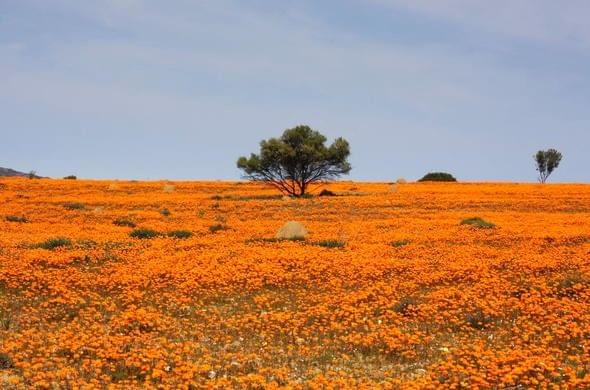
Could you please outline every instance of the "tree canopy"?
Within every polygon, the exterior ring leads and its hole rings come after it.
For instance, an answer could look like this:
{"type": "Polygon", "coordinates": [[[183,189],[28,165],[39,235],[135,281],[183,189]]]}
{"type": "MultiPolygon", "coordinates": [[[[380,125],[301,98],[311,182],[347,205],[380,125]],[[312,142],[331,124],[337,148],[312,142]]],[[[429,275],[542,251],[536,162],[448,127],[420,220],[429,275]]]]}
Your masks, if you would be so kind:
{"type": "Polygon", "coordinates": [[[555,149],[549,149],[545,151],[539,150],[534,156],[535,160],[539,177],[538,178],[539,182],[545,183],[548,178],[552,173],[559,165],[561,161],[562,157],[561,153],[555,149]]]}
{"type": "Polygon", "coordinates": [[[435,181],[452,182],[456,182],[457,180],[452,174],[444,172],[430,172],[425,175],[420,179],[417,181],[422,182],[435,181]]]}
{"type": "Polygon", "coordinates": [[[351,166],[347,160],[350,154],[350,145],[344,138],[338,138],[330,145],[326,147],[326,137],[308,126],[301,125],[284,131],[281,137],[264,140],[260,143],[260,154],[251,153],[250,157],[240,157],[237,162],[237,167],[244,172],[244,177],[254,181],[259,181],[268,183],[279,189],[283,193],[294,196],[301,196],[306,194],[310,185],[335,179],[350,172],[351,166]]]}

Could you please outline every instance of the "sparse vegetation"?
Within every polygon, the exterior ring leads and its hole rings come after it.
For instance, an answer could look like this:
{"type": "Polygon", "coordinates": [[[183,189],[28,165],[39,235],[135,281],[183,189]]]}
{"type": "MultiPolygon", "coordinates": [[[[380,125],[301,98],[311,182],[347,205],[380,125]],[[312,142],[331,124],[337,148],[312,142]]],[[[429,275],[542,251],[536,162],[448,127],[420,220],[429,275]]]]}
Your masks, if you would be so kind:
{"type": "Polygon", "coordinates": [[[66,176],[62,179],[67,180],[77,180],[77,177],[74,175],[69,175],[67,176],[66,176]]]}
{"type": "Polygon", "coordinates": [[[5,217],[5,219],[6,221],[18,223],[24,223],[28,222],[27,218],[23,216],[9,215],[5,217]]]}
{"type": "Polygon", "coordinates": [[[220,223],[216,223],[216,224],[209,226],[209,230],[211,233],[215,233],[221,231],[226,230],[229,228],[224,224],[220,223]]]}
{"type": "Polygon", "coordinates": [[[257,238],[249,239],[244,242],[247,244],[264,242],[265,243],[277,243],[289,241],[294,242],[305,242],[306,239],[301,237],[295,237],[291,238],[257,238]]]}
{"type": "Polygon", "coordinates": [[[407,239],[402,239],[404,240],[397,240],[390,243],[390,245],[397,248],[405,246],[411,243],[411,241],[407,239]]]}
{"type": "Polygon", "coordinates": [[[138,228],[140,229],[135,229],[130,233],[130,237],[134,238],[143,239],[149,239],[154,238],[160,236],[160,233],[152,229],[146,228],[138,228]]]}
{"type": "Polygon", "coordinates": [[[471,226],[475,228],[484,229],[491,229],[495,227],[495,224],[494,224],[483,219],[478,217],[474,217],[472,218],[468,218],[461,221],[461,225],[467,225],[471,226]]]}
{"type": "Polygon", "coordinates": [[[13,363],[11,358],[5,353],[0,353],[0,370],[7,369],[9,369],[13,367],[13,363]]]}
{"type": "Polygon", "coordinates": [[[571,271],[566,273],[563,277],[557,281],[556,288],[558,296],[563,296],[574,297],[578,295],[587,288],[590,287],[590,277],[586,277],[578,271],[571,271]]]}
{"type": "Polygon", "coordinates": [[[118,218],[113,221],[113,224],[117,226],[134,228],[136,227],[136,223],[129,219],[123,218],[118,218]]]}
{"type": "Polygon", "coordinates": [[[482,310],[478,309],[473,312],[466,315],[465,318],[468,325],[475,329],[482,330],[489,326],[494,320],[492,317],[486,314],[482,310]]]}
{"type": "Polygon", "coordinates": [[[322,240],[314,243],[315,245],[326,248],[342,248],[346,246],[346,244],[344,241],[336,240],[322,240]]]}
{"type": "Polygon", "coordinates": [[[72,243],[70,239],[61,237],[56,237],[58,238],[52,238],[45,241],[34,246],[37,248],[40,248],[48,250],[53,250],[61,247],[70,246],[72,243]]]}
{"type": "Polygon", "coordinates": [[[185,239],[189,238],[194,234],[190,231],[186,230],[177,230],[173,231],[167,233],[168,237],[171,237],[179,239],[185,239]]]}
{"type": "Polygon", "coordinates": [[[323,197],[332,197],[337,195],[332,191],[328,189],[323,189],[319,194],[318,196],[323,197]]]}
{"type": "Polygon", "coordinates": [[[407,313],[412,306],[416,306],[418,304],[418,300],[415,297],[411,296],[406,296],[402,298],[393,306],[394,313],[395,312],[400,314],[404,314],[407,313]]]}
{"type": "Polygon", "coordinates": [[[85,204],[84,203],[76,202],[67,202],[63,204],[63,207],[70,210],[82,210],[86,208],[85,204]]]}

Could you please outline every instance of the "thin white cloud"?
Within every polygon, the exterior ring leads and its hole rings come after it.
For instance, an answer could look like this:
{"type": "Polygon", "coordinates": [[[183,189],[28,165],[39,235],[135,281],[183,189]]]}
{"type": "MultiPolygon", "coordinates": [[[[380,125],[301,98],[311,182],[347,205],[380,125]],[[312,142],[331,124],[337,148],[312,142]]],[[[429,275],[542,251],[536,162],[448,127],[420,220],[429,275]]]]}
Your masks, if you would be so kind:
{"type": "Polygon", "coordinates": [[[432,17],[467,26],[473,29],[544,44],[562,45],[566,47],[587,49],[590,45],[590,24],[587,19],[590,14],[590,1],[584,0],[569,0],[565,1],[547,0],[504,0],[484,1],[462,0],[369,0],[375,3],[391,7],[402,7],[432,17]]]}

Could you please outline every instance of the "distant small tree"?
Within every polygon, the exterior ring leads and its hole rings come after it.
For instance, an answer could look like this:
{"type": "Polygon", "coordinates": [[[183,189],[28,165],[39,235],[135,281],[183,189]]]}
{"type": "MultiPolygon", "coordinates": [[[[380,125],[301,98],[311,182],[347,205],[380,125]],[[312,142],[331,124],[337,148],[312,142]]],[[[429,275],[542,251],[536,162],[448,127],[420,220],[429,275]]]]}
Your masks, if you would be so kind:
{"type": "Polygon", "coordinates": [[[443,172],[430,172],[425,175],[420,179],[417,181],[422,182],[436,181],[449,182],[456,182],[457,180],[454,176],[449,173],[443,172]]]}
{"type": "Polygon", "coordinates": [[[36,173],[36,171],[32,170],[27,174],[27,177],[30,179],[34,179],[38,178],[38,177],[36,173]]]}
{"type": "Polygon", "coordinates": [[[269,183],[284,193],[293,196],[302,196],[306,194],[310,184],[329,181],[350,172],[351,166],[347,160],[350,154],[349,142],[342,138],[338,138],[329,146],[324,145],[327,140],[325,136],[307,126],[298,126],[293,128],[285,130],[280,138],[271,138],[260,143],[260,154],[252,154],[248,157],[240,157],[237,162],[237,167],[244,171],[244,177],[254,181],[259,181],[269,183]]]}
{"type": "Polygon", "coordinates": [[[536,169],[538,172],[538,179],[540,183],[545,183],[548,178],[552,173],[559,165],[562,159],[562,154],[558,151],[554,149],[549,149],[545,151],[539,150],[534,156],[536,164],[536,169]]]}

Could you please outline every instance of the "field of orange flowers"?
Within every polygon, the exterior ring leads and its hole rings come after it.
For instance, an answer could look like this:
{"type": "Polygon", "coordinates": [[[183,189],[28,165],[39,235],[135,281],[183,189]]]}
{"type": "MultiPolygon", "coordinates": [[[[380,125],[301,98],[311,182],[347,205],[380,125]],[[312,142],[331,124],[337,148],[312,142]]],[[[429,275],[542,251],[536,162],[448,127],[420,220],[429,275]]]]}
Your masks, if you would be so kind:
{"type": "Polygon", "coordinates": [[[490,184],[399,184],[342,182],[328,186],[337,196],[294,199],[281,197],[266,186],[248,183],[210,182],[156,182],[0,179],[0,388],[8,388],[121,388],[401,388],[478,388],[483,389],[590,388],[590,185],[490,184]],[[290,219],[303,223],[310,233],[305,241],[280,241],[272,239],[279,228],[290,219]],[[481,217],[496,227],[460,224],[465,218],[481,217]]]}

